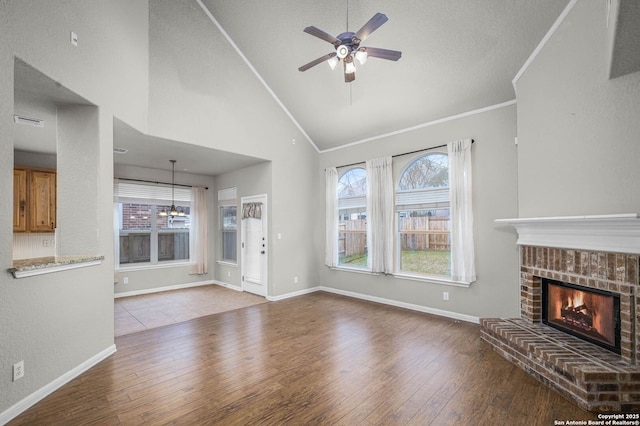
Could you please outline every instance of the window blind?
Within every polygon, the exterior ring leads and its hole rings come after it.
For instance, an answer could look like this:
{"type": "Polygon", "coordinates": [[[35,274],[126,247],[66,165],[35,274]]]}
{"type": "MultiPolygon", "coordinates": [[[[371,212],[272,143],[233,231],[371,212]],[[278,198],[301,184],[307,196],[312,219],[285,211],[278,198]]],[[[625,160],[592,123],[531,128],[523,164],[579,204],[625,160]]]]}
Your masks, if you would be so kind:
{"type": "Polygon", "coordinates": [[[218,206],[233,206],[237,205],[237,189],[238,188],[234,187],[223,189],[218,191],[218,206]]]}
{"type": "MultiPolygon", "coordinates": [[[[170,205],[172,201],[172,187],[164,185],[155,185],[118,181],[114,187],[114,202],[125,203],[153,204],[158,205],[170,205]]],[[[182,187],[174,187],[174,200],[176,205],[186,206],[190,206],[191,200],[191,189],[182,187]]]]}

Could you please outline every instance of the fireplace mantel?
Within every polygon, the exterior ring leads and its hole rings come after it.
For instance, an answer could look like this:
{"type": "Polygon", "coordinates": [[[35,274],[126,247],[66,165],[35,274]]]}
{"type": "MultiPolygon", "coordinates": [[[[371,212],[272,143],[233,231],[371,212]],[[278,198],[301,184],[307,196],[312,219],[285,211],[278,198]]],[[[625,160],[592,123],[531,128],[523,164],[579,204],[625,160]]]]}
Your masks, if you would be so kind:
{"type": "Polygon", "coordinates": [[[500,219],[495,220],[496,223],[512,225],[518,232],[517,244],[522,245],[613,252],[619,253],[640,254],[640,214],[636,213],[626,214],[577,216],[500,219]]]}

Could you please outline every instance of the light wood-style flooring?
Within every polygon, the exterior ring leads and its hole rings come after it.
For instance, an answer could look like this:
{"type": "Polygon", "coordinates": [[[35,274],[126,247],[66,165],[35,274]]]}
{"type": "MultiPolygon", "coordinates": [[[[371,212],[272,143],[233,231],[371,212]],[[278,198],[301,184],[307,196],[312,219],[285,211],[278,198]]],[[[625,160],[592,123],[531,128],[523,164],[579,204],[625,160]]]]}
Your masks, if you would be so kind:
{"type": "Polygon", "coordinates": [[[364,425],[552,425],[555,421],[595,419],[595,415],[583,411],[493,352],[479,337],[479,326],[402,309],[320,292],[281,301],[260,304],[135,333],[116,338],[117,353],[69,383],[25,412],[9,424],[75,425],[148,424],[198,425],[298,425],[321,424],[364,425]]]}
{"type": "Polygon", "coordinates": [[[217,285],[207,285],[195,287],[120,298],[115,299],[115,320],[114,324],[115,336],[120,336],[213,314],[267,302],[265,298],[248,293],[240,292],[217,285]]]}

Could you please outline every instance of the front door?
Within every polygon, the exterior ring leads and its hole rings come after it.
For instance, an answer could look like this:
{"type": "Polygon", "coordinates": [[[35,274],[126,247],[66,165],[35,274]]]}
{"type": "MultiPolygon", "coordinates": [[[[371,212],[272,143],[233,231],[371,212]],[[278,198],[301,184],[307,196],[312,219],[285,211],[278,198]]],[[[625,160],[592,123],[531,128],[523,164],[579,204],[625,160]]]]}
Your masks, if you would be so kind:
{"type": "Polygon", "coordinates": [[[258,295],[263,296],[267,295],[268,252],[267,225],[267,194],[244,197],[241,198],[241,220],[242,286],[243,290],[258,295]]]}

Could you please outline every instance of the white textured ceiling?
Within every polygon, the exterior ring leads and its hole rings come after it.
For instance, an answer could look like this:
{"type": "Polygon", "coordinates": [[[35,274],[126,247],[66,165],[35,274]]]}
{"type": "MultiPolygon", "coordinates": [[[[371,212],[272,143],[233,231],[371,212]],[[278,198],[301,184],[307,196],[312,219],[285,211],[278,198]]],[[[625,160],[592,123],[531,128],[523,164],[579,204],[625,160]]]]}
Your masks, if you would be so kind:
{"type": "MultiPolygon", "coordinates": [[[[323,0],[284,0],[268,2],[259,0],[200,0],[319,150],[325,150],[515,99],[512,80],[570,0],[323,0]],[[357,70],[355,82],[346,84],[340,69],[332,70],[324,63],[300,73],[298,67],[334,50],[332,45],[302,31],[310,24],[335,35],[347,30],[356,31],[377,12],[385,13],[390,18],[361,45],[402,51],[402,58],[397,62],[373,58],[357,70]]],[[[197,147],[142,135],[117,120],[114,127],[115,146],[126,146],[131,154],[115,157],[114,162],[169,170],[163,164],[173,157],[193,173],[215,175],[236,168],[256,163],[259,159],[218,152],[216,156],[200,155],[197,147]],[[161,159],[147,155],[152,146],[162,146],[161,159]]],[[[55,118],[55,105],[87,102],[21,62],[16,61],[16,111],[52,122],[55,118]]],[[[55,152],[55,132],[16,125],[15,147],[26,151],[55,152]]]]}
{"type": "Polygon", "coordinates": [[[515,99],[512,80],[567,4],[568,0],[324,0],[306,0],[267,2],[260,0],[202,0],[203,3],[320,150],[324,150],[411,127],[442,118],[515,99]],[[324,63],[300,73],[298,67],[334,50],[331,44],[303,32],[304,27],[313,25],[335,36],[347,30],[347,4],[348,8],[348,30],[355,32],[377,12],[385,13],[390,19],[361,45],[402,51],[402,58],[397,62],[373,58],[357,69],[354,83],[345,83],[340,69],[332,70],[324,63]]]}

